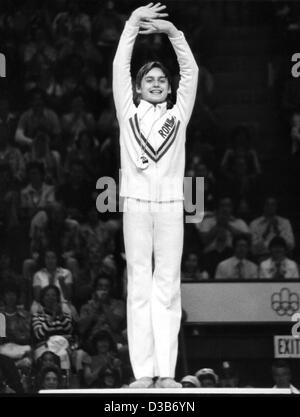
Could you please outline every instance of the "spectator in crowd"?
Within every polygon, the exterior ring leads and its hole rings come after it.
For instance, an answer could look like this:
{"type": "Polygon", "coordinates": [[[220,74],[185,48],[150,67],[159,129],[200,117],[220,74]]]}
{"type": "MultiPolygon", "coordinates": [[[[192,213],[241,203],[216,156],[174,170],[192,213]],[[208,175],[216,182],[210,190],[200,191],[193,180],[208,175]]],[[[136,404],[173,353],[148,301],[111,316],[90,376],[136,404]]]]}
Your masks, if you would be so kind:
{"type": "Polygon", "coordinates": [[[90,18],[87,14],[82,12],[80,8],[79,0],[69,0],[65,6],[67,8],[62,11],[58,12],[54,19],[52,23],[52,29],[53,35],[58,42],[63,42],[65,39],[70,37],[72,32],[75,27],[82,27],[89,35],[91,31],[91,23],[90,18]]]}
{"type": "Polygon", "coordinates": [[[117,369],[113,369],[107,368],[99,375],[99,388],[111,389],[114,388],[120,388],[120,379],[119,372],[117,369]]]}
{"type": "Polygon", "coordinates": [[[299,279],[299,271],[296,262],[288,258],[287,257],[287,246],[286,242],[281,236],[276,236],[270,241],[269,245],[270,257],[261,263],[259,269],[259,278],[266,279],[278,280],[287,279],[299,279]]]}
{"type": "Polygon", "coordinates": [[[292,144],[291,151],[291,152],[294,157],[298,157],[300,154],[300,108],[299,110],[295,110],[292,114],[291,119],[291,128],[290,133],[292,141],[291,146],[292,144]]]}
{"type": "Polygon", "coordinates": [[[95,184],[90,182],[87,178],[82,161],[78,160],[73,160],[70,165],[70,173],[64,184],[60,185],[57,189],[56,196],[57,201],[61,202],[65,206],[70,217],[81,222],[86,215],[91,206],[95,204],[93,200],[92,195],[95,189],[95,184]]]}
{"type": "Polygon", "coordinates": [[[121,333],[124,327],[125,315],[125,305],[123,301],[113,298],[112,293],[112,283],[109,277],[108,277],[103,274],[98,276],[97,280],[95,282],[94,291],[91,298],[88,303],[82,306],[80,311],[80,315],[78,323],[78,328],[81,338],[83,348],[89,351],[89,346],[91,345],[93,336],[100,330],[106,330],[110,332],[116,343],[123,339],[121,333]]]}
{"type": "Polygon", "coordinates": [[[50,285],[57,288],[60,295],[60,299],[63,306],[63,310],[71,313],[76,316],[75,310],[71,303],[72,298],[73,280],[71,272],[68,270],[59,266],[58,261],[58,256],[55,250],[49,249],[45,252],[44,261],[45,267],[35,273],[33,279],[33,294],[34,300],[31,307],[31,312],[36,313],[42,310],[42,290],[50,285]]]}
{"type": "Polygon", "coordinates": [[[278,360],[273,362],[272,367],[272,377],[275,383],[274,387],[272,388],[286,388],[290,389],[292,393],[297,394],[299,394],[300,392],[295,386],[293,386],[291,382],[292,378],[291,370],[290,366],[288,362],[284,360],[278,360]]]}
{"type": "Polygon", "coordinates": [[[228,176],[223,178],[219,178],[218,185],[220,190],[233,196],[233,200],[236,211],[245,221],[252,218],[256,210],[256,204],[260,199],[259,183],[257,174],[251,174],[247,165],[246,157],[240,156],[235,158],[232,174],[228,174],[228,176]]]}
{"type": "Polygon", "coordinates": [[[19,201],[19,196],[15,182],[9,164],[5,163],[6,164],[0,164],[0,226],[1,234],[0,239],[3,239],[5,235],[9,230],[13,229],[19,225],[19,217],[18,213],[19,201]]]}
{"type": "Polygon", "coordinates": [[[108,105],[103,109],[102,110],[97,121],[97,131],[100,138],[102,139],[101,142],[109,136],[114,125],[116,120],[116,115],[115,111],[113,97],[111,93],[108,97],[108,105]]]}
{"type": "Polygon", "coordinates": [[[25,259],[23,267],[23,273],[25,278],[30,279],[37,268],[37,262],[39,259],[39,254],[44,252],[49,248],[55,248],[56,251],[61,254],[63,266],[70,270],[75,281],[78,278],[79,270],[78,258],[80,258],[79,224],[76,220],[68,218],[66,210],[61,203],[53,203],[46,222],[38,227],[35,227],[31,242],[31,259],[25,259]]]}
{"type": "Polygon", "coordinates": [[[250,133],[248,128],[244,126],[239,126],[234,129],[232,134],[231,143],[225,152],[223,158],[221,162],[221,171],[225,176],[230,177],[234,174],[233,168],[235,160],[240,157],[245,158],[246,164],[247,169],[250,175],[258,176],[261,172],[261,168],[258,156],[256,150],[252,146],[250,133]]]}
{"type": "Polygon", "coordinates": [[[0,363],[0,395],[3,394],[14,394],[17,392],[11,388],[7,383],[7,378],[6,380],[4,369],[3,371],[1,360],[0,363]]]}
{"type": "Polygon", "coordinates": [[[87,131],[92,134],[95,128],[95,121],[93,115],[85,110],[85,101],[81,95],[75,95],[71,103],[71,108],[69,113],[63,115],[62,120],[62,126],[63,132],[65,136],[68,140],[68,147],[69,149],[74,147],[75,143],[79,138],[79,134],[83,131],[87,131]]]}
{"type": "Polygon", "coordinates": [[[104,2],[98,3],[95,12],[92,22],[92,31],[94,39],[96,44],[102,47],[108,46],[112,46],[118,41],[124,21],[124,19],[119,12],[115,9],[115,2],[111,0],[107,0],[104,2]]]}
{"type": "Polygon", "coordinates": [[[188,375],[184,377],[183,377],[180,382],[181,383],[183,388],[198,388],[200,387],[200,383],[197,377],[193,375],[188,375]]]}
{"type": "Polygon", "coordinates": [[[85,299],[86,303],[86,295],[91,296],[95,281],[99,274],[100,270],[104,272],[114,280],[117,279],[117,267],[112,255],[116,249],[116,236],[120,226],[119,222],[113,219],[108,220],[104,222],[99,216],[99,214],[93,206],[88,213],[87,221],[80,226],[80,243],[81,263],[82,267],[78,275],[78,279],[75,283],[76,300],[79,302],[85,299]]]}
{"type": "Polygon", "coordinates": [[[196,167],[195,171],[196,177],[203,177],[204,179],[204,206],[205,212],[211,212],[215,209],[216,199],[216,186],[215,177],[213,173],[204,162],[199,162],[196,167]]]}
{"type": "Polygon", "coordinates": [[[63,110],[62,95],[63,97],[62,84],[60,78],[56,74],[53,68],[46,66],[39,72],[33,80],[29,79],[25,86],[25,90],[40,89],[43,93],[46,101],[51,109],[53,109],[57,114],[61,114],[63,110]]]}
{"type": "MultiPolygon", "coordinates": [[[[3,309],[3,313],[5,317],[6,325],[6,332],[7,342],[14,345],[14,349],[23,349],[23,347],[31,345],[31,323],[30,314],[21,305],[17,306],[20,296],[20,289],[14,282],[8,281],[3,287],[3,298],[4,304],[3,309]]],[[[15,364],[21,377],[22,384],[25,392],[28,392],[28,387],[26,387],[27,380],[26,376],[31,373],[32,365],[32,360],[30,352],[22,357],[14,359],[15,364]]]]}
{"type": "Polygon", "coordinates": [[[94,388],[101,388],[103,383],[103,377],[106,370],[117,371],[119,382],[121,378],[121,362],[117,356],[117,349],[112,337],[107,331],[100,331],[93,336],[92,341],[93,351],[91,355],[85,354],[82,360],[83,370],[83,379],[85,387],[94,388]]]}
{"type": "Polygon", "coordinates": [[[284,83],[282,95],[282,108],[285,113],[286,117],[287,116],[300,107],[300,82],[298,77],[288,76],[284,81],[284,83]]]}
{"type": "Polygon", "coordinates": [[[218,238],[219,234],[223,235],[225,229],[226,237],[226,246],[232,247],[232,241],[234,236],[241,234],[249,234],[249,229],[246,223],[241,219],[234,217],[233,212],[233,207],[231,198],[227,197],[220,198],[217,210],[215,214],[205,216],[202,222],[195,225],[198,230],[199,234],[204,246],[204,252],[205,254],[216,248],[218,238]]]}
{"type": "Polygon", "coordinates": [[[265,199],[263,214],[262,216],[254,220],[250,224],[250,229],[252,237],[252,251],[254,255],[258,255],[268,252],[268,246],[271,240],[275,237],[281,237],[285,240],[288,250],[291,251],[295,245],[294,235],[291,224],[289,220],[283,217],[277,215],[278,202],[276,198],[270,196],[265,199]]]}
{"type": "Polygon", "coordinates": [[[208,275],[206,271],[200,271],[197,253],[192,252],[188,252],[183,258],[183,264],[181,278],[182,282],[195,281],[199,281],[203,280],[208,279],[208,275]]]}
{"type": "Polygon", "coordinates": [[[220,228],[217,235],[215,244],[215,248],[204,254],[200,254],[200,261],[199,261],[202,266],[204,270],[208,272],[210,278],[214,278],[217,265],[224,260],[227,259],[233,255],[233,248],[229,244],[227,240],[227,232],[225,228],[220,228]]]}
{"type": "Polygon", "coordinates": [[[43,164],[45,173],[45,178],[44,176],[45,183],[55,185],[59,184],[62,180],[62,174],[61,157],[58,151],[52,150],[50,148],[50,138],[47,132],[38,131],[35,137],[30,150],[25,153],[24,158],[26,164],[33,162],[38,162],[43,164]]]}
{"type": "Polygon", "coordinates": [[[27,165],[27,173],[29,184],[21,190],[21,203],[22,217],[30,222],[30,230],[29,234],[31,238],[34,236],[35,228],[44,226],[47,221],[48,217],[47,213],[55,201],[55,190],[53,185],[49,185],[44,182],[45,172],[43,164],[38,162],[32,162],[27,165]]]}
{"type": "MultiPolygon", "coordinates": [[[[61,68],[61,92],[62,94],[60,102],[60,114],[62,118],[64,112],[67,110],[66,106],[70,107],[70,103],[73,97],[80,92],[82,93],[81,74],[83,62],[79,59],[76,59],[68,57],[68,66],[64,68],[61,68]]],[[[63,143],[64,147],[64,151],[67,148],[68,144],[67,140],[63,143]]],[[[67,139],[71,139],[67,137],[67,139]]]]}
{"type": "Polygon", "coordinates": [[[289,192],[291,199],[291,204],[296,207],[296,211],[299,210],[300,205],[299,202],[300,201],[298,193],[295,192],[298,186],[298,182],[300,171],[300,111],[300,107],[293,112],[290,119],[290,126],[291,148],[291,163],[289,176],[289,192]]]}
{"type": "Polygon", "coordinates": [[[33,314],[32,319],[32,329],[34,340],[34,345],[35,349],[34,354],[36,359],[48,349],[47,344],[52,336],[61,336],[66,340],[71,342],[74,330],[72,317],[69,313],[64,311],[63,306],[61,302],[59,289],[54,285],[48,285],[41,290],[41,295],[40,297],[42,309],[37,313],[33,314]]]}
{"type": "Polygon", "coordinates": [[[198,379],[200,383],[201,388],[213,388],[217,387],[218,383],[218,377],[214,370],[210,368],[202,368],[195,373],[195,375],[198,379]]]}
{"type": "Polygon", "coordinates": [[[0,99],[0,137],[3,138],[3,137],[8,140],[9,145],[13,145],[14,143],[14,135],[16,127],[17,121],[16,115],[12,112],[10,110],[10,106],[8,98],[4,94],[0,99]]]}
{"type": "Polygon", "coordinates": [[[54,353],[51,351],[46,351],[37,359],[36,363],[37,371],[38,373],[42,368],[50,366],[55,366],[59,368],[60,368],[61,364],[59,356],[54,353]]]}
{"type": "Polygon", "coordinates": [[[0,286],[5,283],[12,282],[20,289],[20,293],[19,302],[18,306],[24,306],[24,301],[25,293],[24,295],[25,287],[24,289],[25,284],[24,284],[22,276],[13,268],[13,258],[8,250],[3,250],[0,254],[0,286]]]}
{"type": "Polygon", "coordinates": [[[75,55],[83,60],[83,62],[88,62],[92,68],[98,68],[103,62],[103,58],[100,51],[94,44],[82,26],[77,25],[72,28],[71,37],[68,41],[61,44],[59,50],[59,57],[62,62],[64,62],[68,59],[70,55],[75,55]]]}
{"type": "Polygon", "coordinates": [[[42,372],[46,368],[57,368],[60,372],[63,380],[63,371],[61,365],[61,360],[59,356],[54,352],[49,350],[45,350],[36,360],[34,364],[33,371],[30,376],[31,384],[30,388],[30,392],[34,392],[40,389],[41,377],[42,372]]]}
{"type": "Polygon", "coordinates": [[[29,73],[35,72],[39,72],[45,67],[50,67],[55,63],[57,58],[57,54],[55,49],[52,45],[47,35],[47,31],[41,26],[37,26],[32,28],[32,36],[28,43],[24,45],[22,53],[22,60],[29,73]]]}
{"type": "Polygon", "coordinates": [[[46,107],[43,92],[37,89],[31,93],[32,96],[30,108],[21,115],[17,127],[15,135],[15,139],[18,144],[24,146],[31,147],[34,141],[35,136],[39,130],[47,131],[51,135],[52,145],[58,145],[61,131],[60,124],[58,117],[54,111],[46,107]]]}
{"type": "Polygon", "coordinates": [[[95,139],[91,133],[87,130],[81,130],[75,143],[73,148],[69,151],[66,158],[65,167],[65,172],[70,172],[70,167],[71,161],[78,160],[82,161],[84,168],[88,175],[89,179],[93,181],[97,177],[98,165],[98,156],[99,150],[96,145],[95,139]]]}
{"type": "Polygon", "coordinates": [[[240,386],[240,379],[238,369],[231,363],[225,360],[222,364],[221,373],[220,371],[219,379],[220,387],[225,388],[236,388],[240,386]]]}
{"type": "Polygon", "coordinates": [[[0,368],[4,377],[4,381],[17,393],[23,393],[24,391],[21,381],[20,375],[16,366],[15,361],[20,360],[26,357],[31,351],[31,347],[28,345],[24,345],[20,346],[8,341],[6,333],[6,319],[4,314],[0,312],[0,368]]]}
{"type": "Polygon", "coordinates": [[[12,145],[9,141],[9,133],[8,129],[0,124],[0,164],[8,164],[10,168],[13,179],[17,184],[21,183],[24,179],[25,175],[25,165],[24,158],[20,150],[12,145]]]}
{"type": "Polygon", "coordinates": [[[233,196],[234,204],[236,208],[236,212],[247,221],[257,211],[257,203],[260,199],[259,181],[259,176],[261,173],[261,168],[258,156],[256,151],[252,146],[252,142],[249,129],[244,126],[237,126],[232,133],[231,143],[225,152],[221,163],[220,176],[218,179],[218,189],[233,196]]]}
{"type": "Polygon", "coordinates": [[[215,279],[236,279],[240,280],[247,279],[258,279],[258,268],[256,264],[247,259],[249,251],[250,246],[250,242],[248,236],[239,235],[235,237],[233,242],[234,254],[233,256],[219,263],[217,267],[215,275],[215,279]]]}
{"type": "Polygon", "coordinates": [[[4,304],[3,313],[5,315],[6,323],[6,332],[7,340],[12,343],[19,345],[30,345],[31,340],[30,329],[30,316],[28,312],[19,304],[20,294],[20,289],[17,284],[12,281],[7,281],[3,286],[2,291],[4,304]]]}
{"type": "Polygon", "coordinates": [[[49,366],[42,368],[42,369],[39,376],[38,374],[39,385],[38,383],[38,391],[41,390],[54,390],[62,388],[62,377],[61,372],[59,368],[55,366],[49,366]]]}

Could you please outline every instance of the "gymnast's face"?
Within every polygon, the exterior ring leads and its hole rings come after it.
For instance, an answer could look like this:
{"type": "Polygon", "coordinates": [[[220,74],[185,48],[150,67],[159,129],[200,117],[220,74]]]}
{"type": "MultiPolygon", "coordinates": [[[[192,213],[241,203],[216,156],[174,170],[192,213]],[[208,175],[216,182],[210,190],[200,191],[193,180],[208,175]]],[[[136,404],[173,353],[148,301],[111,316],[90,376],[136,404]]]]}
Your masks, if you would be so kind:
{"type": "Polygon", "coordinates": [[[165,102],[169,93],[171,93],[171,87],[166,76],[162,70],[158,67],[154,67],[147,73],[143,77],[141,82],[141,86],[136,88],[137,93],[142,97],[140,98],[151,103],[154,104],[165,102]]]}

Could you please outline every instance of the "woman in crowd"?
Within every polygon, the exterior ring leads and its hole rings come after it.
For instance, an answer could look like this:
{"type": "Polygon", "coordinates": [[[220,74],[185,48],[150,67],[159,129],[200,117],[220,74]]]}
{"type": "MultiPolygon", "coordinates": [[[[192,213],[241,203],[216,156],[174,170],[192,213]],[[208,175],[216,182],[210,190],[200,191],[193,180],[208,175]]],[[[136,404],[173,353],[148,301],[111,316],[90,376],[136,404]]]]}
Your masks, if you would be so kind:
{"type": "Polygon", "coordinates": [[[25,153],[24,158],[26,163],[33,162],[39,162],[43,164],[45,171],[45,181],[46,183],[55,185],[61,182],[62,178],[61,159],[59,152],[54,150],[50,150],[50,137],[46,131],[38,131],[33,140],[32,147],[29,151],[25,153]]]}
{"type": "Polygon", "coordinates": [[[116,343],[123,339],[121,333],[125,324],[125,314],[126,314],[124,302],[121,300],[115,299],[112,295],[112,285],[110,277],[103,275],[99,275],[95,283],[94,290],[92,297],[86,304],[82,306],[78,323],[79,332],[81,337],[83,348],[89,349],[91,345],[92,339],[97,332],[101,330],[105,330],[110,332],[116,343]]]}
{"type": "Polygon", "coordinates": [[[48,249],[45,254],[44,261],[45,267],[36,272],[33,278],[33,294],[34,300],[31,307],[31,312],[34,314],[41,310],[41,290],[50,285],[57,288],[64,310],[75,314],[75,310],[73,306],[71,306],[72,290],[72,275],[70,271],[58,265],[58,257],[55,250],[48,249]]]}
{"type": "Polygon", "coordinates": [[[42,369],[40,374],[38,377],[38,390],[51,390],[58,389],[62,388],[62,376],[60,371],[58,367],[54,366],[47,366],[42,369]]]}
{"type": "Polygon", "coordinates": [[[111,373],[114,382],[113,387],[116,382],[120,382],[121,374],[121,362],[117,356],[117,349],[112,337],[107,331],[101,331],[96,333],[92,340],[93,352],[91,355],[85,353],[82,360],[83,368],[83,381],[84,385],[90,388],[99,388],[107,383],[108,381],[105,382],[107,372],[111,373]]]}
{"type": "Polygon", "coordinates": [[[40,297],[40,302],[43,310],[32,315],[32,329],[35,345],[35,358],[39,357],[45,350],[47,342],[51,336],[63,336],[67,341],[71,341],[73,333],[73,323],[72,316],[67,312],[63,311],[63,305],[61,301],[61,295],[58,287],[52,284],[45,287],[41,290],[40,297]]]}

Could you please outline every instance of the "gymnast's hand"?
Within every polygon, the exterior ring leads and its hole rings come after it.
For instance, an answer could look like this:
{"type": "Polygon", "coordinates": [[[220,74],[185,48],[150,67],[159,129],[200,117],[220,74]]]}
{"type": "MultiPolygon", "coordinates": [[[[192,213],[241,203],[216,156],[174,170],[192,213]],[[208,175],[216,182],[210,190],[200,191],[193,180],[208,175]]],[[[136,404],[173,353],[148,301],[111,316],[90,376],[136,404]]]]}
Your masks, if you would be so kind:
{"type": "Polygon", "coordinates": [[[172,22],[161,19],[150,19],[152,20],[144,21],[140,22],[140,28],[139,33],[144,35],[153,34],[164,33],[168,35],[170,37],[175,37],[179,35],[179,32],[172,22]]]}
{"type": "Polygon", "coordinates": [[[146,21],[153,19],[163,18],[168,16],[168,13],[162,13],[160,12],[166,8],[166,6],[165,5],[161,5],[161,3],[155,3],[157,4],[149,3],[148,5],[140,7],[133,11],[129,19],[130,23],[136,26],[139,26],[141,22],[146,21]]]}

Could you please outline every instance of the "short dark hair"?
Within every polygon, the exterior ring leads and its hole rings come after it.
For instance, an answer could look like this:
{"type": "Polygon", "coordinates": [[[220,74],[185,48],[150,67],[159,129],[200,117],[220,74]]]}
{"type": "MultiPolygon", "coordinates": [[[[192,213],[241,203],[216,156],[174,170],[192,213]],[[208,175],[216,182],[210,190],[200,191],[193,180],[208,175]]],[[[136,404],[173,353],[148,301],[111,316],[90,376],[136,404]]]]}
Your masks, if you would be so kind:
{"type": "Polygon", "coordinates": [[[62,375],[61,371],[59,367],[54,365],[48,365],[50,366],[43,367],[40,372],[39,378],[39,385],[41,389],[44,381],[44,379],[47,373],[51,372],[55,373],[58,379],[58,383],[60,387],[62,383],[62,375]]]}
{"type": "MultiPolygon", "coordinates": [[[[39,251],[39,264],[40,268],[45,268],[46,266],[46,261],[45,263],[46,255],[49,251],[50,252],[55,254],[57,261],[57,266],[61,266],[63,263],[63,258],[61,253],[57,248],[52,245],[47,245],[46,247],[39,251]]],[[[51,215],[50,218],[52,222],[53,220],[51,219],[51,215]]]]}
{"type": "Polygon", "coordinates": [[[53,352],[49,350],[46,350],[37,360],[37,364],[39,365],[41,369],[45,368],[45,366],[42,366],[45,356],[50,354],[52,357],[55,363],[55,367],[56,365],[59,369],[61,365],[60,358],[58,355],[53,352]]]}
{"type": "Polygon", "coordinates": [[[268,248],[269,246],[269,250],[275,247],[279,247],[277,246],[283,247],[286,251],[287,247],[287,244],[284,238],[283,238],[279,236],[275,236],[270,242],[268,248]]]}
{"type": "Polygon", "coordinates": [[[47,292],[48,291],[51,289],[55,291],[57,297],[57,301],[60,301],[60,292],[59,288],[54,285],[49,285],[43,288],[42,288],[40,296],[40,302],[43,307],[44,305],[44,299],[47,292]]]}
{"type": "Polygon", "coordinates": [[[100,279],[104,279],[108,281],[110,283],[111,289],[113,288],[114,284],[111,277],[107,272],[100,269],[96,278],[94,282],[94,289],[96,292],[98,284],[98,283],[100,279]]]}
{"type": "Polygon", "coordinates": [[[107,340],[109,343],[109,351],[115,353],[116,355],[118,351],[116,343],[113,338],[113,337],[109,331],[103,330],[99,330],[91,337],[90,342],[90,349],[89,349],[91,354],[97,354],[97,343],[98,341],[107,340]]]}

